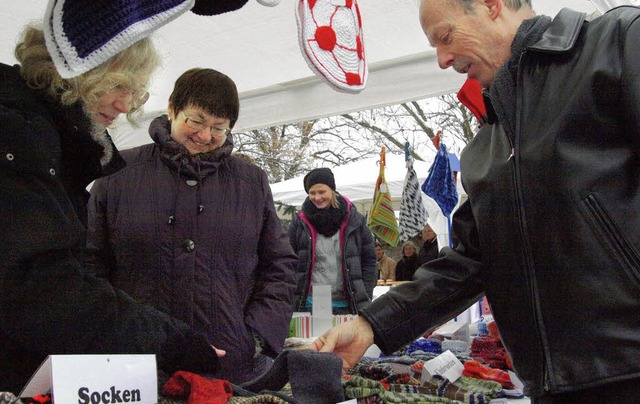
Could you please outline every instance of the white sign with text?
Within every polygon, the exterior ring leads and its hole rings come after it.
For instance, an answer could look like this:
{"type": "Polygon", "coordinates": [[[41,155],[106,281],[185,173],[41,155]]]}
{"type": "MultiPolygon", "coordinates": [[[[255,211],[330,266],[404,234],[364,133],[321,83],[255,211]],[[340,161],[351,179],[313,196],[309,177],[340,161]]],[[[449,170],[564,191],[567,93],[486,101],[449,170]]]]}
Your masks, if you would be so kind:
{"type": "Polygon", "coordinates": [[[53,402],[62,403],[94,404],[109,403],[133,403],[154,404],[158,402],[157,393],[157,372],[155,355],[50,355],[39,367],[21,393],[19,397],[32,397],[43,394],[52,394],[53,402]]]}
{"type": "Polygon", "coordinates": [[[333,327],[332,306],[331,289],[331,285],[313,285],[312,294],[312,337],[318,337],[333,327]]]}
{"type": "Polygon", "coordinates": [[[436,375],[442,376],[452,382],[456,381],[461,376],[464,369],[464,365],[449,349],[435,358],[425,362],[421,376],[421,381],[423,382],[429,379],[431,376],[436,375]]]}

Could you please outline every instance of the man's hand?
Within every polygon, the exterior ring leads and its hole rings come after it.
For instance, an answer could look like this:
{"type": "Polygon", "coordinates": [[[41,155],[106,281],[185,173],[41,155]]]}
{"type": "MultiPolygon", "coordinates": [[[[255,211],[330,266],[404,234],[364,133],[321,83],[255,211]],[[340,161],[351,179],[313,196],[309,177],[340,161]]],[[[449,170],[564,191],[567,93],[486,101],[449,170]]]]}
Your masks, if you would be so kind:
{"type": "Polygon", "coordinates": [[[374,341],[374,336],[373,331],[369,323],[363,317],[359,317],[354,320],[349,321],[331,329],[314,341],[306,348],[321,352],[332,352],[340,356],[343,360],[343,368],[347,369],[352,367],[357,363],[374,341]]]}

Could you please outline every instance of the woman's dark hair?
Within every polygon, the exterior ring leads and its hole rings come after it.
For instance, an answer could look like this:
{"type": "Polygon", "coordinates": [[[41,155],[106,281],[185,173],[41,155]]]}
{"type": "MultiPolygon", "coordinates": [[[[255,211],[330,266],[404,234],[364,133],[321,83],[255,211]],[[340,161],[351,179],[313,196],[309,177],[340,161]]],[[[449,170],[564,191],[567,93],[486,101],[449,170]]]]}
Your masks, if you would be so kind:
{"type": "Polygon", "coordinates": [[[175,114],[190,106],[201,108],[208,113],[220,118],[226,118],[230,120],[230,128],[233,128],[239,116],[239,98],[236,85],[231,78],[215,70],[206,68],[194,68],[185,72],[176,80],[173,91],[169,98],[175,114]]]}

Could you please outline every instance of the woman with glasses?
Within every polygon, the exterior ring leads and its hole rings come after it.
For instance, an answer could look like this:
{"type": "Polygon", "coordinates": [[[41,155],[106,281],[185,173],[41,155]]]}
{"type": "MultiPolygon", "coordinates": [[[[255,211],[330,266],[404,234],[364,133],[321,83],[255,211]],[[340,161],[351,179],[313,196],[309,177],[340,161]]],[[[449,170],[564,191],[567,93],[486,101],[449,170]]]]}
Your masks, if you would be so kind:
{"type": "Polygon", "coordinates": [[[89,236],[89,244],[96,252],[96,272],[137,300],[161,310],[203,332],[215,346],[227,352],[220,360],[221,370],[213,376],[237,383],[246,381],[264,372],[271,362],[267,357],[279,354],[288,335],[295,284],[292,272],[298,261],[289,244],[286,233],[276,213],[266,173],[255,165],[231,154],[233,147],[232,129],[238,118],[239,102],[236,86],[228,76],[211,69],[196,68],[183,73],[177,80],[168,102],[168,113],[153,120],[148,130],[154,143],[121,152],[128,166],[117,173],[96,182],[91,190],[89,236]]]}
{"type": "Polygon", "coordinates": [[[43,30],[28,26],[14,52],[20,65],[11,66],[0,64],[0,229],[0,390],[19,393],[42,362],[49,354],[156,353],[159,366],[168,372],[180,369],[203,372],[214,372],[217,366],[217,354],[204,334],[196,332],[185,323],[169,317],[164,313],[134,301],[122,291],[99,279],[86,275],[85,249],[88,194],[85,187],[97,177],[113,173],[125,165],[106,130],[121,114],[129,116],[144,103],[148,78],[159,62],[156,50],[148,38],[142,39],[90,70],[69,79],[60,76],[48,51],[43,30]]]}

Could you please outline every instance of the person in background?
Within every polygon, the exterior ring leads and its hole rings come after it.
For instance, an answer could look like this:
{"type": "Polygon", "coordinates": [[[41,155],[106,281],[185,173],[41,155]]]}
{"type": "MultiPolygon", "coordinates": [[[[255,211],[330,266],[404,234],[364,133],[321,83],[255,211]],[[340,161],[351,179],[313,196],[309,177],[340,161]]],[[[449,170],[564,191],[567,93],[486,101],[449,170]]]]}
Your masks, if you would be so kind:
{"type": "Polygon", "coordinates": [[[395,281],[396,275],[395,276],[396,268],[396,261],[390,257],[386,255],[383,249],[381,244],[377,243],[375,245],[375,249],[377,264],[378,279],[385,282],[390,281],[395,281]]]}
{"type": "Polygon", "coordinates": [[[300,259],[296,272],[296,283],[295,311],[312,311],[312,289],[314,285],[330,285],[332,293],[332,305],[334,314],[357,314],[371,302],[376,281],[376,259],[373,236],[367,225],[364,217],[347,198],[337,192],[333,172],[328,168],[317,168],[310,171],[303,179],[304,190],[309,194],[303,203],[302,208],[292,219],[288,231],[290,243],[300,259]]]}
{"type": "Polygon", "coordinates": [[[277,216],[266,173],[256,165],[232,154],[233,144],[232,130],[239,116],[239,99],[235,83],[227,76],[213,69],[195,68],[184,72],[176,81],[168,102],[167,114],[154,119],[148,128],[153,143],[122,151],[127,167],[117,173],[96,181],[90,192],[88,245],[96,254],[96,273],[141,302],[182,321],[202,333],[219,348],[227,352],[214,376],[236,383],[246,382],[267,370],[272,358],[281,352],[288,333],[293,306],[294,279],[293,272],[298,260],[289,244],[286,232],[277,216]]]}
{"type": "Polygon", "coordinates": [[[331,330],[311,344],[312,349],[340,353],[346,367],[353,366],[373,342],[387,355],[460,313],[486,293],[504,345],[513,360],[514,369],[532,403],[636,403],[640,381],[640,183],[638,179],[640,156],[640,7],[620,6],[588,21],[583,13],[563,8],[555,18],[535,14],[528,0],[421,0],[420,21],[430,44],[435,47],[440,68],[452,68],[483,85],[488,120],[461,153],[461,179],[468,197],[452,217],[453,248],[443,247],[440,257],[421,266],[410,283],[398,286],[376,299],[355,319],[331,330]]]}
{"type": "Polygon", "coordinates": [[[123,353],[156,354],[159,367],[168,372],[183,370],[212,373],[218,366],[218,355],[204,334],[193,330],[187,324],[138,302],[109,283],[86,274],[85,249],[88,194],[86,188],[93,179],[122,169],[124,162],[105,129],[120,115],[132,115],[145,102],[148,78],[160,61],[150,38],[141,39],[96,67],[69,79],[63,79],[57,71],[47,48],[43,31],[35,26],[28,26],[14,51],[19,65],[12,66],[0,64],[0,149],[0,272],[0,391],[19,392],[46,357],[51,354],[114,354],[123,353]]]}
{"type": "Polygon", "coordinates": [[[406,241],[402,246],[402,256],[401,260],[397,262],[396,269],[396,281],[408,281],[412,280],[414,274],[417,268],[419,267],[417,251],[415,246],[412,241],[406,241]]]}
{"type": "Polygon", "coordinates": [[[421,235],[423,243],[418,254],[418,264],[419,266],[438,257],[439,252],[438,243],[437,239],[436,234],[429,224],[426,224],[422,230],[421,235]]]}

